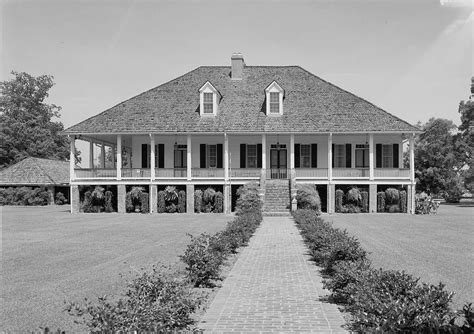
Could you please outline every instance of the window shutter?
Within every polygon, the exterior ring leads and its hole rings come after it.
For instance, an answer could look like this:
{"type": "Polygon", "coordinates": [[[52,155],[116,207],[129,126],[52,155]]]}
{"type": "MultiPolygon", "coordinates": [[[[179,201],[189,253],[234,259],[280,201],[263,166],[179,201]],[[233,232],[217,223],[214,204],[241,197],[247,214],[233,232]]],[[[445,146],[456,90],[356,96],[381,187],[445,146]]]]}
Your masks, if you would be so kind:
{"type": "Polygon", "coordinates": [[[206,168],[206,144],[200,144],[200,168],[206,168]]]}
{"type": "Polygon", "coordinates": [[[217,168],[223,168],[223,144],[217,144],[217,168]]]}
{"type": "Polygon", "coordinates": [[[158,168],[164,168],[165,160],[165,155],[164,144],[158,144],[158,168]]]}
{"type": "Polygon", "coordinates": [[[257,144],[257,168],[262,168],[262,144],[257,144]]]}
{"type": "Polygon", "coordinates": [[[294,164],[295,168],[300,168],[300,144],[294,144],[294,160],[295,158],[294,164]]]}
{"type": "Polygon", "coordinates": [[[246,144],[240,144],[240,168],[246,168],[246,144]]]}
{"type": "Polygon", "coordinates": [[[345,155],[346,153],[346,168],[351,168],[352,166],[352,145],[350,144],[346,144],[346,150],[345,155]]]}
{"type": "Polygon", "coordinates": [[[332,144],[332,168],[334,168],[335,162],[335,144],[332,144]]]}
{"type": "Polygon", "coordinates": [[[393,144],[393,168],[399,168],[399,144],[393,144]]]}
{"type": "Polygon", "coordinates": [[[311,144],[311,167],[313,168],[317,168],[317,144],[311,144]]]}
{"type": "Polygon", "coordinates": [[[155,159],[155,165],[154,163],[155,168],[159,168],[159,156],[158,145],[155,145],[154,150],[155,148],[154,159],[155,157],[154,161],[155,159]]]}
{"type": "Polygon", "coordinates": [[[382,166],[382,144],[376,144],[376,168],[381,168],[382,166]]]}
{"type": "Polygon", "coordinates": [[[142,157],[141,162],[141,168],[147,168],[148,156],[148,145],[146,144],[142,144],[142,148],[141,153],[142,157]]]}

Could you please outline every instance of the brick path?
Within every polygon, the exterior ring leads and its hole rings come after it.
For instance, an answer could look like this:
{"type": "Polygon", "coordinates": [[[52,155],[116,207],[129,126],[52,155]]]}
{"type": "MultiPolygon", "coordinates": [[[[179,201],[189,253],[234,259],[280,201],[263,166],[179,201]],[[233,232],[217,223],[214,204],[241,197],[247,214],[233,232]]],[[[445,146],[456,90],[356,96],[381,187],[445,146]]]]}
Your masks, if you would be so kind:
{"type": "Polygon", "coordinates": [[[336,305],[325,303],[318,300],[325,292],[322,288],[321,278],[315,265],[309,261],[306,248],[292,219],[288,217],[265,217],[263,222],[250,242],[249,246],[244,249],[200,323],[199,327],[207,332],[264,332],[302,332],[325,333],[345,333],[341,326],[344,322],[336,305]]]}

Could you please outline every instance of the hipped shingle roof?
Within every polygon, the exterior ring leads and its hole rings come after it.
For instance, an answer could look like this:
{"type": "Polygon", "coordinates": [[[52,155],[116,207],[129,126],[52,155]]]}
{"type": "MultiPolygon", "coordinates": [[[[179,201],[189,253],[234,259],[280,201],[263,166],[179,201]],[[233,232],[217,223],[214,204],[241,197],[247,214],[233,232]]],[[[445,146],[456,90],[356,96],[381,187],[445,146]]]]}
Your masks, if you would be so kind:
{"type": "Polygon", "coordinates": [[[69,184],[69,162],[63,161],[45,159],[39,158],[29,157],[0,171],[0,186],[13,185],[37,185],[41,186],[69,184]]]}
{"type": "Polygon", "coordinates": [[[231,80],[231,68],[224,66],[203,66],[171,81],[136,96],[65,130],[65,134],[174,133],[198,132],[209,133],[268,132],[272,133],[385,132],[419,132],[419,129],[379,108],[371,103],[324,80],[297,66],[248,66],[244,67],[242,80],[231,80]],[[201,117],[199,113],[199,89],[208,80],[222,95],[216,117],[201,117]],[[265,113],[265,88],[275,80],[285,90],[282,117],[268,117],[265,113]]]}

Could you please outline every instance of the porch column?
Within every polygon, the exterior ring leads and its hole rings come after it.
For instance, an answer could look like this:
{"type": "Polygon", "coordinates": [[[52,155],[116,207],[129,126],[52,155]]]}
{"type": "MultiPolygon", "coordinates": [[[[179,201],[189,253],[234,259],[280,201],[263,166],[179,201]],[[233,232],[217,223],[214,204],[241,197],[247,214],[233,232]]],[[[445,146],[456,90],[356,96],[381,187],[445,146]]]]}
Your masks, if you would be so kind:
{"type": "Polygon", "coordinates": [[[101,168],[105,169],[105,161],[106,159],[105,154],[106,156],[105,149],[105,144],[103,143],[101,143],[101,159],[100,164],[101,162],[101,168]]]}
{"type": "Polygon", "coordinates": [[[75,136],[71,136],[73,137],[69,137],[70,141],[70,181],[74,180],[75,176],[75,170],[74,172],[75,162],[75,136]]]}
{"type": "Polygon", "coordinates": [[[90,141],[90,145],[89,160],[90,169],[93,169],[94,167],[94,143],[91,139],[90,141]]]}
{"type": "Polygon", "coordinates": [[[414,150],[415,138],[415,134],[412,134],[409,140],[410,158],[410,185],[408,188],[410,195],[408,196],[410,200],[409,205],[409,211],[411,214],[415,214],[415,198],[416,190],[415,175],[414,150]]]}
{"type": "Polygon", "coordinates": [[[266,145],[266,134],[262,134],[262,166],[260,180],[260,187],[263,188],[265,187],[266,173],[266,160],[267,162],[266,155],[266,150],[267,152],[266,145]]]}
{"type": "Polygon", "coordinates": [[[156,211],[157,207],[157,192],[158,192],[156,183],[155,185],[151,184],[153,185],[150,185],[150,194],[149,199],[150,197],[150,213],[154,213],[156,211]]]}
{"type": "Polygon", "coordinates": [[[330,183],[332,180],[332,154],[333,156],[332,147],[332,133],[329,133],[328,138],[328,179],[330,183]]]}
{"type": "Polygon", "coordinates": [[[79,213],[80,207],[80,203],[79,186],[77,185],[70,185],[70,199],[71,213],[79,213]]]}
{"type": "Polygon", "coordinates": [[[374,138],[372,133],[370,134],[369,135],[369,177],[370,180],[374,180],[374,138]]]}
{"type": "Polygon", "coordinates": [[[118,213],[125,213],[126,211],[126,187],[124,184],[121,184],[117,185],[117,209],[118,213]]]}
{"type": "Polygon", "coordinates": [[[369,213],[376,213],[377,211],[377,184],[370,184],[369,187],[369,213]]]}
{"type": "Polygon", "coordinates": [[[191,173],[192,169],[192,145],[191,136],[189,133],[187,136],[187,180],[190,181],[192,177],[191,173]]]}
{"type": "Polygon", "coordinates": [[[117,180],[121,180],[121,176],[122,160],[122,137],[119,133],[119,135],[117,135],[117,161],[116,168],[117,180]]]}
{"type": "Polygon", "coordinates": [[[112,146],[112,158],[113,168],[116,168],[116,147],[114,146],[112,146]]]}
{"type": "Polygon", "coordinates": [[[296,197],[296,191],[297,193],[296,186],[295,163],[295,159],[294,144],[295,146],[294,134],[290,134],[290,193],[291,197],[290,200],[293,201],[296,197]]]}
{"type": "Polygon", "coordinates": [[[224,190],[224,213],[226,214],[230,213],[231,209],[230,196],[230,187],[228,183],[229,181],[229,146],[228,137],[227,133],[224,133],[224,190]]]}
{"type": "Polygon", "coordinates": [[[150,134],[149,133],[150,139],[150,174],[151,180],[152,182],[155,178],[155,139],[154,135],[150,134]]]}

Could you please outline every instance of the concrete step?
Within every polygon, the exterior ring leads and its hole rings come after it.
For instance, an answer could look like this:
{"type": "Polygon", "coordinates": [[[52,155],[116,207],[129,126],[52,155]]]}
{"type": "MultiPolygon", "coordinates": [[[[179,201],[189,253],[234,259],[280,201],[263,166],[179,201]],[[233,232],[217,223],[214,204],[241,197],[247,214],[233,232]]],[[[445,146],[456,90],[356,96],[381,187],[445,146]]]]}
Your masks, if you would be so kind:
{"type": "Polygon", "coordinates": [[[290,211],[286,210],[288,211],[274,212],[263,212],[263,216],[274,217],[290,217],[291,215],[290,211]]]}

